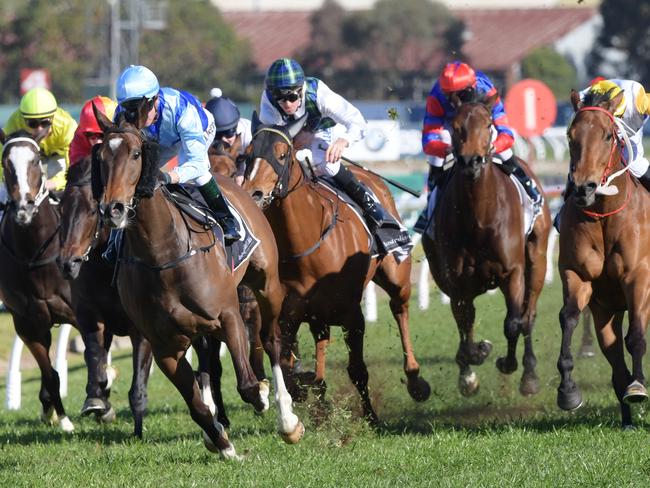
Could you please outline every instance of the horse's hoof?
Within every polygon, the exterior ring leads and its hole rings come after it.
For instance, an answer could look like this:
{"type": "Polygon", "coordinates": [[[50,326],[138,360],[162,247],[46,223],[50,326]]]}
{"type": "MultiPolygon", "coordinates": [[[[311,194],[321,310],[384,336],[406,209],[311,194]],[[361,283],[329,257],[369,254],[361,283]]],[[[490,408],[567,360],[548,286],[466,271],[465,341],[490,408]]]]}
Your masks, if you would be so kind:
{"type": "Polygon", "coordinates": [[[472,362],[472,364],[477,365],[481,365],[489,356],[493,348],[493,344],[488,340],[481,340],[478,344],[477,349],[478,347],[478,353],[472,362]]]}
{"type": "Polygon", "coordinates": [[[427,381],[420,377],[417,377],[412,379],[408,379],[407,384],[407,389],[412,399],[418,402],[422,402],[427,400],[430,396],[431,390],[430,386],[427,381]]]}
{"type": "Polygon", "coordinates": [[[43,423],[49,426],[55,426],[59,421],[58,416],[53,406],[51,406],[46,410],[41,410],[40,419],[43,423]]]}
{"type": "Polygon", "coordinates": [[[478,392],[479,388],[479,382],[478,377],[474,371],[469,374],[464,376],[460,374],[458,385],[460,393],[464,396],[467,397],[474,395],[478,392]]]}
{"type": "Polygon", "coordinates": [[[109,406],[104,412],[98,413],[96,415],[96,419],[98,423],[102,423],[106,424],[114,422],[116,419],[116,413],[113,407],[109,406]]]}
{"type": "Polygon", "coordinates": [[[305,429],[304,424],[299,420],[294,430],[290,433],[279,432],[284,442],[288,444],[295,444],[299,442],[305,433],[305,429]]]}
{"type": "Polygon", "coordinates": [[[533,373],[522,376],[520,386],[520,393],[524,396],[530,396],[534,395],[538,393],[540,389],[539,380],[537,376],[533,373]]]}
{"type": "Polygon", "coordinates": [[[579,357],[584,358],[590,358],[595,357],[595,351],[592,345],[583,345],[580,350],[578,354],[579,357]]]}
{"type": "Polygon", "coordinates": [[[62,416],[59,422],[59,423],[62,430],[67,433],[72,433],[74,430],[74,426],[70,420],[67,416],[62,416]]]}
{"type": "Polygon", "coordinates": [[[646,388],[643,384],[636,380],[627,387],[623,396],[622,401],[628,404],[644,402],[648,399],[648,394],[646,388]]]}
{"type": "Polygon", "coordinates": [[[517,361],[509,363],[505,357],[501,357],[497,359],[496,364],[497,369],[502,373],[507,375],[511,374],[517,370],[518,366],[517,361]]]}
{"type": "Polygon", "coordinates": [[[633,432],[637,430],[635,426],[631,424],[622,424],[622,430],[626,432],[630,431],[633,432]]]}
{"type": "Polygon", "coordinates": [[[583,403],[582,397],[580,391],[577,386],[576,386],[567,391],[566,391],[558,387],[557,404],[562,410],[569,411],[574,411],[581,407],[583,403]]]}
{"type": "Polygon", "coordinates": [[[86,416],[92,413],[99,414],[107,410],[107,405],[104,400],[94,397],[87,397],[82,407],[80,412],[82,416],[86,416]]]}

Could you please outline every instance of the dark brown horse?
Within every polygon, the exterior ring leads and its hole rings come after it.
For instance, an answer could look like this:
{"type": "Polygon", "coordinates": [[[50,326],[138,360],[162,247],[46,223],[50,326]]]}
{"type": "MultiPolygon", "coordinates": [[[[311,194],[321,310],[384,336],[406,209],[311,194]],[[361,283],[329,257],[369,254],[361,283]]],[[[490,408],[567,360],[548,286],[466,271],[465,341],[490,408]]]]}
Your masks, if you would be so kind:
{"type": "Polygon", "coordinates": [[[59,211],[50,203],[45,185],[44,169],[41,165],[39,144],[26,131],[20,131],[3,139],[2,165],[9,198],[0,226],[0,297],[12,316],[16,332],[26,345],[36,360],[41,372],[41,385],[39,396],[42,407],[41,418],[45,423],[58,424],[66,433],[75,430],[65,412],[59,392],[59,376],[52,366],[49,353],[52,338],[51,327],[62,323],[75,323],[69,283],[62,276],[56,264],[56,259],[59,253],[59,211]]]}
{"type": "Polygon", "coordinates": [[[100,226],[97,203],[93,198],[91,188],[91,159],[88,157],[71,166],[67,175],[67,184],[61,200],[61,219],[59,264],[64,277],[71,280],[72,300],[78,327],[86,345],[84,353],[88,369],[87,398],[81,414],[95,413],[105,418],[113,411],[108,399],[110,391],[107,387],[107,351],[110,344],[104,344],[104,335],[107,330],[111,335],[130,336],[133,347],[133,374],[129,397],[129,402],[134,418],[134,433],[137,437],[142,438],[143,419],[147,404],[147,382],[152,360],[150,344],[138,331],[122,307],[117,289],[112,284],[114,267],[100,257],[108,241],[108,230],[100,226]]]}
{"type": "Polygon", "coordinates": [[[648,397],[641,362],[646,351],[645,335],[650,313],[648,289],[650,285],[650,248],[646,239],[650,234],[650,196],[628,172],[621,158],[623,144],[612,113],[621,100],[622,94],[609,101],[607,96],[590,95],[582,103],[574,90],[571,97],[576,114],[568,130],[570,154],[570,177],[576,188],[566,202],[561,219],[559,268],[563,286],[563,306],[559,315],[562,332],[562,341],[558,364],[561,380],[558,390],[558,404],[563,410],[577,409],[582,403],[581,391],[571,377],[573,366],[571,339],[581,311],[588,305],[592,313],[599,344],[612,369],[612,384],[620,404],[623,427],[632,426],[630,404],[645,401],[648,397]],[[626,310],[629,318],[629,328],[625,337],[622,329],[623,315],[626,310]],[[627,368],[624,351],[625,347],[632,356],[632,374],[627,368]]]}
{"type": "MultiPolygon", "coordinates": [[[[360,304],[365,285],[372,279],[390,294],[390,305],[401,334],[408,391],[415,400],[425,400],[430,394],[429,386],[419,375],[419,367],[411,345],[408,323],[408,302],[410,295],[410,257],[399,264],[392,255],[380,258],[371,257],[370,240],[363,224],[352,210],[309,178],[296,158],[292,140],[304,123],[303,118],[289,126],[263,126],[254,121],[255,133],[247,154],[248,158],[244,187],[265,211],[277,240],[281,258],[280,277],[287,288],[287,295],[282,308],[281,326],[283,337],[283,369],[292,393],[296,392],[292,371],[293,359],[292,349],[300,324],[307,321],[316,342],[316,371],[315,384],[322,395],[325,389],[325,347],[329,340],[329,325],[341,325],[349,352],[348,375],[360,394],[365,417],[373,423],[377,423],[377,416],[371,404],[368,388],[368,373],[363,357],[363,343],[365,323],[360,304]]],[[[355,171],[358,177],[374,191],[384,207],[394,215],[398,215],[390,193],[379,179],[361,171],[355,171]]]]}
{"type": "MultiPolygon", "coordinates": [[[[476,343],[474,339],[475,308],[473,302],[476,297],[498,286],[504,295],[507,309],[504,325],[504,332],[508,342],[507,355],[497,360],[496,366],[503,374],[511,374],[518,368],[516,348],[520,334],[524,337],[523,374],[519,389],[523,395],[536,394],[540,387],[535,370],[536,358],[533,351],[532,332],[536,315],[536,304],[544,283],[547,244],[551,222],[548,206],[544,204],[542,214],[538,217],[530,234],[526,237],[523,212],[518,191],[505,173],[493,163],[491,154],[492,126],[491,108],[496,99],[496,95],[483,103],[460,104],[459,100],[454,101],[456,111],[451,130],[456,160],[433,216],[435,239],[425,232],[422,242],[434,279],[443,292],[449,295],[460,338],[456,361],[460,369],[459,388],[462,394],[470,395],[476,392],[479,386],[478,378],[470,366],[482,364],[491,352],[492,344],[485,340],[476,343]]],[[[535,177],[525,163],[519,162],[530,176],[535,177]]]]}
{"type": "Polygon", "coordinates": [[[263,319],[261,334],[263,343],[272,364],[279,430],[286,442],[298,442],[305,428],[291,410],[292,400],[286,389],[279,364],[280,348],[277,319],[284,294],[277,273],[277,250],[270,227],[256,205],[238,186],[226,179],[220,179],[220,185],[232,204],[239,210],[261,242],[249,260],[233,271],[222,247],[210,230],[181,213],[156,184],[158,166],[152,144],[144,139],[140,130],[147,118],[148,108],[143,98],[134,124],[122,120],[116,126],[96,109],[95,114],[105,137],[98,154],[100,172],[92,177],[100,178],[103,188],[100,204],[104,222],[112,227],[124,228],[124,241],[117,282],[122,302],[127,313],[150,343],[157,364],[182,395],[194,420],[203,430],[206,447],[228,458],[238,457],[223,428],[202,400],[192,369],[184,355],[193,338],[207,335],[225,341],[232,355],[240,396],[259,410],[265,409],[257,380],[248,361],[247,338],[240,314],[236,287],[244,279],[255,291],[263,319]]]}

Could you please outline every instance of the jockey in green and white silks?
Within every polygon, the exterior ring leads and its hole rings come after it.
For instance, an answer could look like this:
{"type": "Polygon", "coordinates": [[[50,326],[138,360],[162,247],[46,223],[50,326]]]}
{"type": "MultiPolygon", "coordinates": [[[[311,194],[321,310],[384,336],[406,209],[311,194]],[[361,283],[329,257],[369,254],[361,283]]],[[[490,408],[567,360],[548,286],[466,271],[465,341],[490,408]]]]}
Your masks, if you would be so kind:
{"type": "Polygon", "coordinates": [[[340,160],[344,149],[365,137],[367,123],[359,110],[317,78],[305,77],[303,70],[294,59],[282,58],[273,62],[268,70],[265,81],[265,89],[261,97],[259,118],[263,124],[286,125],[307,114],[307,119],[303,128],[295,139],[296,146],[311,149],[312,161],[317,176],[330,175],[363,210],[374,225],[382,225],[384,212],[380,205],[371,196],[367,190],[345,166],[341,165],[340,160]],[[341,136],[334,138],[336,124],[340,124],[345,131],[341,136]]]}

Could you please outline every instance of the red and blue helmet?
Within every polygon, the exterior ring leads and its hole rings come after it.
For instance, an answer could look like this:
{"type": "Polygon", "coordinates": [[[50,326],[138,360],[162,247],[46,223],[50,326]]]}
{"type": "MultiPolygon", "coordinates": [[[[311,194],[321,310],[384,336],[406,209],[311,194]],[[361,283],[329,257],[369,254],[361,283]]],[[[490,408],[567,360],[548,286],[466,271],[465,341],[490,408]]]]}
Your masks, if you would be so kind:
{"type": "Polygon", "coordinates": [[[439,79],[439,84],[442,91],[446,93],[458,92],[468,88],[475,88],[476,84],[476,73],[468,64],[458,61],[457,61],[446,64],[439,79]]]}

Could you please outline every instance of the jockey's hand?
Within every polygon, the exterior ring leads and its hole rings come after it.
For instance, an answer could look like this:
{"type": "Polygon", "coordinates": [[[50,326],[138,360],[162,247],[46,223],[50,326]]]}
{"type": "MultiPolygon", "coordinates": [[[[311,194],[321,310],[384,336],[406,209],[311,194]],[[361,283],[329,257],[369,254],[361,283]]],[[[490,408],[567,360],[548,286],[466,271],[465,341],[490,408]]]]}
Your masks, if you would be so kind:
{"type": "Polygon", "coordinates": [[[325,154],[325,160],[329,163],[334,163],[338,161],[341,157],[344,149],[349,148],[349,143],[346,139],[342,138],[338,138],[335,142],[328,147],[325,154]]]}
{"type": "Polygon", "coordinates": [[[179,176],[177,172],[173,171],[166,172],[159,170],[158,175],[158,180],[162,182],[162,183],[166,185],[171,184],[177,184],[180,180],[179,176]]]}
{"type": "Polygon", "coordinates": [[[57,182],[52,179],[47,179],[45,183],[45,189],[49,191],[53,191],[55,190],[57,186],[57,182]]]}

